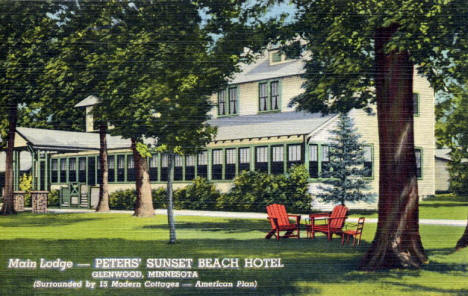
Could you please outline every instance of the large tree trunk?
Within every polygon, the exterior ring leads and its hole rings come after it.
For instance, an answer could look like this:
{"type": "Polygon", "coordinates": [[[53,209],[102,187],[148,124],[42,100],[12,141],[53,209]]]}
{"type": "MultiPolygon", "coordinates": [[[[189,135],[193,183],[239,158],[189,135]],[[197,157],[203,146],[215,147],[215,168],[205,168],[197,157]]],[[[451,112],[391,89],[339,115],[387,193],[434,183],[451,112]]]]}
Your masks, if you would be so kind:
{"type": "Polygon", "coordinates": [[[375,236],[373,243],[362,262],[362,268],[369,270],[396,268],[417,268],[427,260],[420,238],[418,219],[418,191],[416,171],[416,163],[414,147],[413,120],[412,88],[413,80],[413,66],[409,59],[409,52],[395,52],[385,53],[385,47],[398,28],[397,24],[386,28],[377,29],[375,38],[376,54],[376,84],[380,153],[379,203],[378,208],[379,219],[375,236]]]}
{"type": "Polygon", "coordinates": [[[174,154],[170,153],[168,156],[168,170],[167,193],[167,210],[168,222],[170,234],[169,243],[173,245],[176,241],[176,233],[174,216],[173,209],[173,177],[174,167],[175,163],[174,154]]]}
{"type": "Polygon", "coordinates": [[[136,148],[137,141],[132,138],[131,142],[134,160],[134,165],[136,176],[136,191],[137,197],[135,205],[134,216],[143,217],[148,217],[154,215],[154,210],[152,201],[152,197],[151,186],[149,178],[149,171],[148,164],[145,158],[140,155],[136,148]]]}
{"type": "Polygon", "coordinates": [[[107,138],[106,140],[107,132],[107,124],[102,122],[99,126],[100,148],[99,160],[100,162],[101,182],[99,185],[100,186],[99,193],[99,202],[96,211],[99,212],[106,212],[110,211],[109,204],[109,200],[108,177],[108,171],[107,138]]]}
{"type": "Polygon", "coordinates": [[[458,241],[456,245],[456,250],[459,250],[468,246],[468,222],[464,233],[462,236],[458,241]]]}
{"type": "Polygon", "coordinates": [[[5,182],[3,204],[0,213],[1,215],[5,215],[16,214],[14,207],[13,194],[13,155],[15,138],[17,119],[17,104],[12,104],[14,105],[8,106],[9,110],[8,119],[9,123],[8,132],[8,137],[6,158],[5,171],[5,182]]]}

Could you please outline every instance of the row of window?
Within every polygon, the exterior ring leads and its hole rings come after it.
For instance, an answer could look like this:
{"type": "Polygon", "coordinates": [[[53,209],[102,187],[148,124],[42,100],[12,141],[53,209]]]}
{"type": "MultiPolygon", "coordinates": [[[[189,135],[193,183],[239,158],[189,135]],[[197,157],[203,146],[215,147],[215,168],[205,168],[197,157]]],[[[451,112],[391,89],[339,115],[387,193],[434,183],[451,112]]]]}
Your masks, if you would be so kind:
{"type": "MultiPolygon", "coordinates": [[[[176,155],[175,159],[174,180],[179,181],[189,181],[198,176],[214,180],[231,180],[242,171],[254,170],[274,174],[284,174],[293,164],[306,164],[311,178],[320,178],[322,171],[326,170],[329,163],[329,149],[328,145],[308,144],[307,164],[305,161],[304,144],[283,144],[278,145],[216,149],[201,152],[197,155],[190,155],[184,156],[176,155]]],[[[91,185],[98,184],[102,180],[97,156],[83,156],[55,159],[51,159],[50,182],[55,183],[79,182],[91,185]]],[[[133,182],[136,177],[133,155],[108,155],[108,179],[110,183],[133,182]]],[[[168,181],[168,157],[164,153],[148,158],[150,181],[168,181]]],[[[367,178],[372,176],[373,160],[371,146],[364,146],[364,165],[368,170],[367,178]]],[[[422,177],[421,150],[416,149],[417,176],[422,177]]]]}
{"type": "MultiPolygon", "coordinates": [[[[258,93],[258,112],[273,111],[278,111],[281,109],[280,94],[280,83],[277,79],[272,81],[258,83],[259,88],[258,93]]],[[[222,116],[225,115],[238,115],[239,91],[238,86],[233,86],[218,92],[218,115],[222,116]]],[[[413,95],[413,114],[419,115],[419,103],[420,99],[419,94],[415,93],[413,95]]]]}

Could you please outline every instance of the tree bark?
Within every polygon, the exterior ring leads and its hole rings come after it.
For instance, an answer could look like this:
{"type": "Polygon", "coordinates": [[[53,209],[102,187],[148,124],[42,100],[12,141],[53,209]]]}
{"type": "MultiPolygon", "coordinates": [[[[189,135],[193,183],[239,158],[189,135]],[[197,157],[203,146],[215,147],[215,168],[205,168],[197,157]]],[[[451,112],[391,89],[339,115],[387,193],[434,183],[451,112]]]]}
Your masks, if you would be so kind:
{"type": "Polygon", "coordinates": [[[167,212],[168,222],[170,234],[169,243],[172,244],[176,243],[176,235],[175,222],[173,210],[173,181],[174,163],[175,159],[174,154],[170,153],[168,156],[168,170],[167,193],[167,212]]]}
{"type": "Polygon", "coordinates": [[[145,158],[140,155],[136,148],[137,139],[131,138],[131,144],[133,153],[134,161],[134,165],[136,176],[136,192],[137,196],[135,205],[134,216],[141,217],[148,217],[154,215],[154,210],[152,201],[152,197],[151,186],[149,178],[149,171],[148,164],[145,158]]]}
{"type": "Polygon", "coordinates": [[[462,236],[458,241],[456,245],[456,250],[459,250],[468,246],[468,222],[464,233],[462,236]]]}
{"type": "Polygon", "coordinates": [[[13,155],[15,138],[17,119],[17,104],[13,104],[9,106],[8,121],[9,121],[8,134],[7,149],[6,153],[5,176],[5,182],[3,204],[0,213],[2,215],[17,214],[14,208],[13,191],[13,155]]]}
{"type": "Polygon", "coordinates": [[[98,205],[96,209],[97,212],[106,212],[110,211],[109,205],[108,170],[107,140],[106,138],[107,134],[107,124],[102,122],[99,126],[100,148],[99,160],[100,162],[100,171],[102,175],[100,184],[99,195],[99,201],[98,205]]]}
{"type": "Polygon", "coordinates": [[[380,153],[380,167],[378,212],[379,216],[376,234],[372,245],[360,264],[363,269],[370,270],[397,268],[417,268],[427,260],[419,233],[418,208],[418,192],[414,144],[412,90],[413,82],[413,66],[409,58],[409,52],[395,52],[385,53],[385,47],[398,29],[398,25],[393,25],[389,27],[377,29],[375,37],[376,55],[376,84],[380,153]]]}

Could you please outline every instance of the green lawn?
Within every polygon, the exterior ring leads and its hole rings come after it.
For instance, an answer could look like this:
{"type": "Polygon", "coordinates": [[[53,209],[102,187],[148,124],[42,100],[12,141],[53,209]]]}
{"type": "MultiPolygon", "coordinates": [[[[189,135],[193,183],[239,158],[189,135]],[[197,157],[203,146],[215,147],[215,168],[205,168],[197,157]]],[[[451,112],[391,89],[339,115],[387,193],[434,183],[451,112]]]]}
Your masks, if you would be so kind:
{"type": "MultiPolygon", "coordinates": [[[[190,217],[177,217],[177,228],[178,244],[167,245],[168,234],[166,217],[137,218],[124,214],[58,214],[36,215],[27,213],[14,216],[0,217],[0,295],[185,295],[196,294],[237,295],[241,294],[264,295],[468,295],[468,250],[452,253],[453,248],[464,227],[421,226],[421,234],[430,262],[420,270],[397,270],[386,272],[361,272],[356,269],[374,234],[376,224],[366,224],[361,247],[341,246],[339,239],[328,242],[323,236],[314,240],[302,239],[293,239],[277,241],[263,239],[268,227],[267,221],[261,220],[190,217]],[[269,258],[281,258],[285,267],[280,269],[263,269],[199,270],[199,280],[204,281],[258,281],[258,289],[229,288],[225,289],[205,289],[183,288],[170,290],[146,288],[134,289],[32,289],[33,280],[51,281],[91,280],[92,268],[75,268],[65,271],[7,269],[8,258],[17,258],[37,260],[42,257],[48,259],[60,258],[78,263],[92,263],[94,258],[115,257],[166,258],[213,258],[236,257],[241,259],[254,257],[269,258]]],[[[179,280],[185,283],[197,280],[179,280]]],[[[140,268],[145,274],[146,268],[140,268]]]]}

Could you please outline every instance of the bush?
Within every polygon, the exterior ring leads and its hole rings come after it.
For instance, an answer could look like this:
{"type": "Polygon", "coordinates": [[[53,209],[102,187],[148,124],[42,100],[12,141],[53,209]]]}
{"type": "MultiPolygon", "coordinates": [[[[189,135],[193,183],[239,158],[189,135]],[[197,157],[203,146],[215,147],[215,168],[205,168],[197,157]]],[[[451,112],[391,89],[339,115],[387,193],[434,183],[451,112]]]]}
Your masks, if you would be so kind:
{"type": "Polygon", "coordinates": [[[284,204],[289,212],[308,212],[310,209],[311,197],[308,191],[308,173],[304,166],[293,166],[288,172],[288,176],[280,175],[270,175],[265,173],[245,171],[234,179],[234,185],[230,192],[219,197],[217,205],[219,209],[239,211],[255,211],[264,212],[267,205],[274,203],[284,204]]]}
{"type": "Polygon", "coordinates": [[[30,174],[24,174],[20,177],[19,184],[19,190],[25,192],[24,199],[24,204],[26,207],[30,207],[31,205],[31,195],[30,193],[32,189],[32,175],[30,174]]]}
{"type": "MultiPolygon", "coordinates": [[[[136,199],[136,189],[128,189],[126,190],[122,190],[111,193],[109,199],[109,205],[111,209],[122,210],[134,210],[135,203],[136,199]]],[[[152,191],[152,199],[154,208],[166,208],[166,190],[163,188],[159,188],[152,191]]]]}
{"type": "Polygon", "coordinates": [[[220,192],[216,188],[214,185],[204,178],[198,177],[191,184],[184,188],[178,190],[174,192],[175,208],[178,209],[183,209],[206,210],[217,210],[217,200],[220,196],[220,192]]]}
{"type": "Polygon", "coordinates": [[[59,190],[52,190],[49,192],[48,199],[48,207],[59,207],[60,205],[60,201],[59,190]]]}

